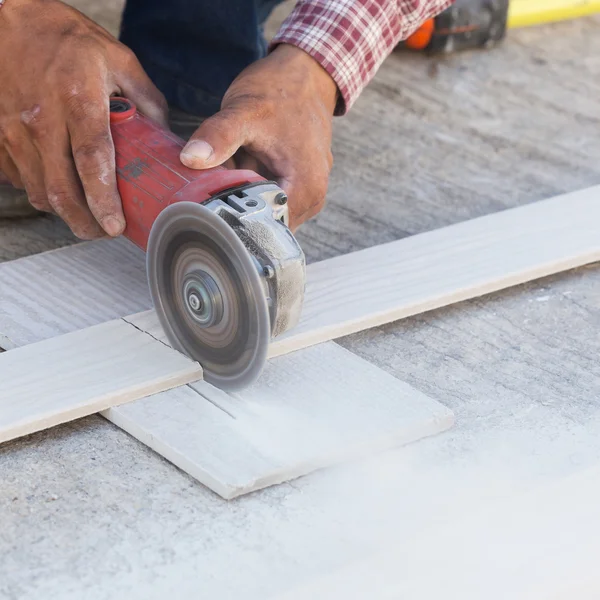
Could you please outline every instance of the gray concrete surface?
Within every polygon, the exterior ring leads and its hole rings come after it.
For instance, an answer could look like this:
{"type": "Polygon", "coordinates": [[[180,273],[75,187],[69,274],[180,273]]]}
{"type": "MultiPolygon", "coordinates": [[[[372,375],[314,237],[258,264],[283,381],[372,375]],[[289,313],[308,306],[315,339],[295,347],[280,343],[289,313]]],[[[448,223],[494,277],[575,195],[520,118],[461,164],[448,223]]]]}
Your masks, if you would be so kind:
{"type": "MultiPolygon", "coordinates": [[[[351,336],[340,343],[451,407],[457,415],[457,426],[446,434],[358,464],[328,470],[227,504],[121,431],[95,416],[0,447],[0,598],[14,600],[46,598],[265,598],[380,548],[389,541],[409,540],[433,524],[461,517],[478,505],[584,468],[600,460],[600,368],[598,364],[600,313],[600,268],[592,266],[351,336]]],[[[326,210],[299,235],[310,260],[322,259],[600,182],[600,16],[577,21],[512,32],[504,45],[492,51],[470,52],[437,60],[397,52],[386,63],[349,116],[336,123],[334,150],[336,162],[326,210]]],[[[7,259],[73,241],[48,221],[0,225],[0,258],[7,259]]],[[[114,28],[118,3],[89,3],[96,17],[114,28]]]]}

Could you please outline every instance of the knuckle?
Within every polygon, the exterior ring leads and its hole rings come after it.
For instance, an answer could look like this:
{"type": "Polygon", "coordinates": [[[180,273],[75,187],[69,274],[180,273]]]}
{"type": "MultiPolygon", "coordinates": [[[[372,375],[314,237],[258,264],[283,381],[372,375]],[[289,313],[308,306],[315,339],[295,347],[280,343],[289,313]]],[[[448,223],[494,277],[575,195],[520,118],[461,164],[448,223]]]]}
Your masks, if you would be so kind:
{"type": "Polygon", "coordinates": [[[40,105],[36,104],[31,109],[27,109],[21,112],[19,118],[20,124],[24,127],[28,134],[33,139],[39,139],[43,137],[45,130],[44,121],[42,117],[42,111],[40,105]]]}
{"type": "Polygon", "coordinates": [[[92,216],[87,211],[83,209],[79,201],[79,197],[76,191],[71,189],[65,184],[60,183],[48,189],[47,197],[50,211],[56,213],[68,224],[74,235],[83,240],[94,239],[98,236],[98,226],[92,216]]]}
{"type": "Polygon", "coordinates": [[[108,177],[112,169],[114,169],[114,157],[112,143],[108,135],[102,134],[85,139],[73,149],[73,156],[79,172],[83,175],[98,177],[104,184],[108,183],[108,177]]]}
{"type": "Polygon", "coordinates": [[[238,93],[227,98],[224,103],[224,107],[243,114],[248,117],[260,120],[266,120],[273,116],[277,110],[276,102],[271,98],[263,94],[249,93],[238,93]]]}
{"type": "Polygon", "coordinates": [[[41,193],[28,193],[28,198],[31,205],[36,209],[40,211],[47,212],[53,212],[52,208],[50,204],[46,195],[41,193]]]}
{"type": "Polygon", "coordinates": [[[24,110],[20,113],[20,121],[24,126],[29,127],[35,127],[40,121],[41,108],[39,104],[35,104],[32,108],[24,110]]]}
{"type": "Polygon", "coordinates": [[[71,226],[74,234],[79,238],[83,240],[91,240],[100,238],[105,236],[95,221],[90,221],[84,224],[79,224],[75,226],[71,226]]]}
{"type": "Polygon", "coordinates": [[[58,214],[64,214],[68,212],[76,201],[73,193],[65,186],[57,187],[48,188],[47,198],[50,205],[58,214]]]}
{"type": "Polygon", "coordinates": [[[249,105],[248,109],[254,118],[260,121],[266,121],[272,118],[276,114],[277,110],[276,104],[273,100],[265,98],[257,98],[249,105]]]}
{"type": "Polygon", "coordinates": [[[141,66],[135,52],[128,47],[123,44],[118,43],[118,47],[120,52],[119,61],[122,66],[126,70],[133,69],[141,69],[141,66]]]}
{"type": "Polygon", "coordinates": [[[23,132],[16,119],[7,119],[0,119],[0,140],[5,146],[9,148],[14,146],[22,136],[23,132]]]}
{"type": "Polygon", "coordinates": [[[262,99],[258,99],[253,105],[255,118],[262,121],[267,120],[273,117],[277,110],[276,104],[273,100],[264,98],[262,99]]]}
{"type": "Polygon", "coordinates": [[[155,94],[156,98],[156,102],[158,110],[167,115],[169,108],[168,101],[163,93],[157,90],[156,90],[155,94]]]}
{"type": "Polygon", "coordinates": [[[77,20],[73,19],[69,19],[63,22],[59,32],[62,38],[67,38],[72,37],[76,35],[81,29],[81,25],[77,20]]]}
{"type": "Polygon", "coordinates": [[[103,105],[99,100],[99,96],[87,91],[82,91],[77,84],[72,84],[63,91],[62,98],[68,114],[71,120],[76,121],[88,121],[101,115],[105,110],[103,105]]]}
{"type": "MultiPolygon", "coordinates": [[[[83,95],[83,86],[79,81],[71,77],[67,77],[69,83],[62,86],[59,92],[61,99],[66,103],[73,103],[78,101],[83,95]]],[[[70,71],[67,71],[63,74],[68,75],[70,71]]]]}

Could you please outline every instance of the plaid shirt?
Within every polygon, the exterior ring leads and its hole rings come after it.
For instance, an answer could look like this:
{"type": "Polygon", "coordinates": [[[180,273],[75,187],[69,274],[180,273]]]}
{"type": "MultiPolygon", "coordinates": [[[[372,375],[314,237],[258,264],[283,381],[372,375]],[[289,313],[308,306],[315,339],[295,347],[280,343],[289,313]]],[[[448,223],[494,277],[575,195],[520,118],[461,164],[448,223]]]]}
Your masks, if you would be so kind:
{"type": "Polygon", "coordinates": [[[451,4],[453,0],[298,0],[297,4],[271,43],[271,47],[281,43],[295,45],[308,53],[322,65],[336,82],[341,96],[336,111],[338,115],[347,112],[385,59],[397,44],[411,35],[423,22],[439,13],[451,4]]]}

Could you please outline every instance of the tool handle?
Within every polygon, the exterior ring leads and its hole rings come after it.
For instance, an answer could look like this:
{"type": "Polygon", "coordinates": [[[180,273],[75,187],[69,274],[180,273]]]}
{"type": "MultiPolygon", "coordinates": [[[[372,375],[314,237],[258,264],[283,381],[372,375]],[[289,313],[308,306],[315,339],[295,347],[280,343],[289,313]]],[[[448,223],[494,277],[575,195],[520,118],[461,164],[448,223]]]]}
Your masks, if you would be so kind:
{"type": "Polygon", "coordinates": [[[266,180],[250,170],[231,170],[221,167],[202,170],[190,169],[182,164],[179,157],[185,141],[138,112],[134,104],[125,98],[112,97],[110,101],[110,115],[111,129],[115,150],[117,183],[127,224],[124,235],[142,249],[146,250],[151,228],[161,211],[174,202],[187,201],[204,203],[224,190],[266,180]]]}

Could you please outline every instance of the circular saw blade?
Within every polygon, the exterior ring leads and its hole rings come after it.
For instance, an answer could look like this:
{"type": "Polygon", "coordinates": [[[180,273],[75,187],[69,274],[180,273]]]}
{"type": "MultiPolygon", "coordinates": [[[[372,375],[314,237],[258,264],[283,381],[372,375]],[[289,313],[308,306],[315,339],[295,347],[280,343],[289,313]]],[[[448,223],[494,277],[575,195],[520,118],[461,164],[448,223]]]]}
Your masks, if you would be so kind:
{"type": "Polygon", "coordinates": [[[173,347],[198,361],[203,368],[205,380],[224,390],[231,391],[245,387],[257,379],[265,363],[270,336],[270,321],[265,291],[258,272],[258,265],[229,225],[220,217],[203,205],[190,202],[178,202],[165,209],[157,218],[150,233],[147,252],[147,268],[151,295],[160,321],[173,347]]]}

